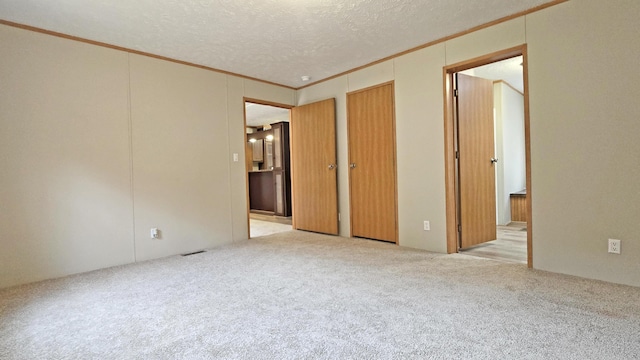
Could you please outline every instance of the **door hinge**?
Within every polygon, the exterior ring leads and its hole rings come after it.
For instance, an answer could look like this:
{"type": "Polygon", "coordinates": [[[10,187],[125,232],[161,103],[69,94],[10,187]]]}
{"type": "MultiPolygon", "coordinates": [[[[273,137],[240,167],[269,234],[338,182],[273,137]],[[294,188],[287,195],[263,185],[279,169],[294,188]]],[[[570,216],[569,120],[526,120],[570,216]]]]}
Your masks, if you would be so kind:
{"type": "Polygon", "coordinates": [[[459,151],[455,151],[455,158],[458,159],[459,159],[459,151]]]}
{"type": "Polygon", "coordinates": [[[461,233],[461,226],[459,223],[458,228],[458,232],[461,233]]]}
{"type": "Polygon", "coordinates": [[[458,89],[454,89],[453,91],[453,95],[454,97],[458,97],[458,89]]]}

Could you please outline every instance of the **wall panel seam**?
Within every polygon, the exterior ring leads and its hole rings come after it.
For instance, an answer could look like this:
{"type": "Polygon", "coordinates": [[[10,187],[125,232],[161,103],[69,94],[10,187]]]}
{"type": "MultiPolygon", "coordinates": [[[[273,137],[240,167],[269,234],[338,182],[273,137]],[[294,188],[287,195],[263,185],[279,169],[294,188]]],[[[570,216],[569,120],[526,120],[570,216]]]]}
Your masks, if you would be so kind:
{"type": "Polygon", "coordinates": [[[227,135],[228,147],[227,161],[228,169],[228,180],[229,208],[229,214],[231,214],[231,241],[235,240],[235,223],[233,195],[233,188],[231,179],[233,174],[231,160],[229,159],[229,155],[233,156],[232,143],[233,145],[232,136],[231,123],[229,113],[229,103],[230,99],[229,92],[229,76],[225,74],[225,79],[226,99],[225,103],[226,111],[227,135]]]}
{"type": "Polygon", "coordinates": [[[127,52],[128,94],[128,107],[127,111],[128,117],[129,155],[130,183],[131,209],[132,221],[132,242],[134,262],[138,262],[136,250],[136,235],[135,212],[135,204],[134,181],[133,145],[132,103],[131,76],[131,54],[127,52]]]}

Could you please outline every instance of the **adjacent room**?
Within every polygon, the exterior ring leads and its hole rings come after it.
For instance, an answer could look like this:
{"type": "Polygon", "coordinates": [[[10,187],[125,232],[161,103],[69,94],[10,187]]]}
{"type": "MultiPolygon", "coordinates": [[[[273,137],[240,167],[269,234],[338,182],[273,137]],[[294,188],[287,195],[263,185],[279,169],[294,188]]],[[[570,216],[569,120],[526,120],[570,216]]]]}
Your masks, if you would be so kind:
{"type": "Polygon", "coordinates": [[[638,23],[640,2],[595,0],[367,1],[362,0],[107,2],[25,0],[0,3],[0,359],[345,359],[631,359],[640,357],[640,283],[639,178],[640,90],[638,23]]]}
{"type": "Polygon", "coordinates": [[[290,109],[249,102],[245,102],[245,114],[247,141],[245,156],[248,178],[249,214],[250,224],[249,237],[257,237],[292,230],[291,190],[289,129],[290,109]]]}
{"type": "MultiPolygon", "coordinates": [[[[486,180],[489,195],[483,203],[474,203],[467,205],[468,211],[478,213],[488,212],[495,213],[495,220],[490,216],[483,217],[482,221],[491,221],[495,229],[491,225],[488,233],[470,241],[466,232],[462,231],[459,237],[459,247],[465,254],[525,264],[527,263],[527,244],[526,169],[525,124],[523,66],[523,56],[515,57],[459,72],[460,76],[470,76],[477,81],[486,83],[487,98],[486,109],[486,139],[482,139],[482,143],[487,143],[489,152],[474,160],[473,155],[482,153],[477,144],[468,138],[458,137],[457,148],[471,152],[469,162],[482,161],[484,157],[490,157],[490,162],[485,162],[485,167],[488,171],[486,180]]],[[[474,187],[469,191],[475,195],[480,178],[478,173],[468,176],[469,172],[459,172],[456,188],[461,188],[461,184],[474,187]]],[[[465,100],[461,91],[456,98],[458,105],[457,116],[463,117],[468,115],[461,110],[460,102],[465,100]]],[[[457,124],[458,133],[468,124],[458,119],[457,124]]],[[[459,169],[466,170],[463,156],[459,161],[459,169]]],[[[474,202],[474,197],[461,197],[459,201],[474,202]]]]}

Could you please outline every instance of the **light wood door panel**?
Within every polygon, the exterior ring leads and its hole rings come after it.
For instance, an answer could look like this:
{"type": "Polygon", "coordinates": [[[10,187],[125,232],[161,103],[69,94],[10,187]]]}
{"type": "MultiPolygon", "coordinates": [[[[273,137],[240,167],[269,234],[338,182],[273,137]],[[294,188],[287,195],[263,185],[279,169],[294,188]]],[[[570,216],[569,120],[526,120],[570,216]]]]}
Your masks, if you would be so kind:
{"type": "Polygon", "coordinates": [[[348,132],[350,176],[351,236],[397,242],[397,208],[394,107],[393,92],[393,84],[389,83],[361,91],[348,94],[348,132]]]}
{"type": "Polygon", "coordinates": [[[494,136],[493,101],[493,82],[485,79],[457,74],[457,105],[458,127],[460,211],[461,237],[461,249],[496,239],[496,216],[495,167],[491,160],[495,155],[494,136]]]}
{"type": "Polygon", "coordinates": [[[303,230],[338,235],[338,218],[336,153],[335,102],[334,98],[323,101],[292,108],[291,131],[292,183],[294,228],[303,230]]]}

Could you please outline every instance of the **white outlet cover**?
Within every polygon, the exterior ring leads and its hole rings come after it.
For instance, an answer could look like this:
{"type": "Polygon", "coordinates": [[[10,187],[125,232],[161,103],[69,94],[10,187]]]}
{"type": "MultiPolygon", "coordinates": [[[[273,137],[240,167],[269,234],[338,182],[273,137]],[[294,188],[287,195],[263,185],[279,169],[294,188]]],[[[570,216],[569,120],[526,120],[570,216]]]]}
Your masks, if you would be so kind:
{"type": "Polygon", "coordinates": [[[430,231],[430,222],[428,221],[424,221],[424,231],[430,231]]]}
{"type": "Polygon", "coordinates": [[[616,239],[608,239],[608,252],[611,253],[616,254],[620,254],[621,248],[621,241],[616,239]]]}

